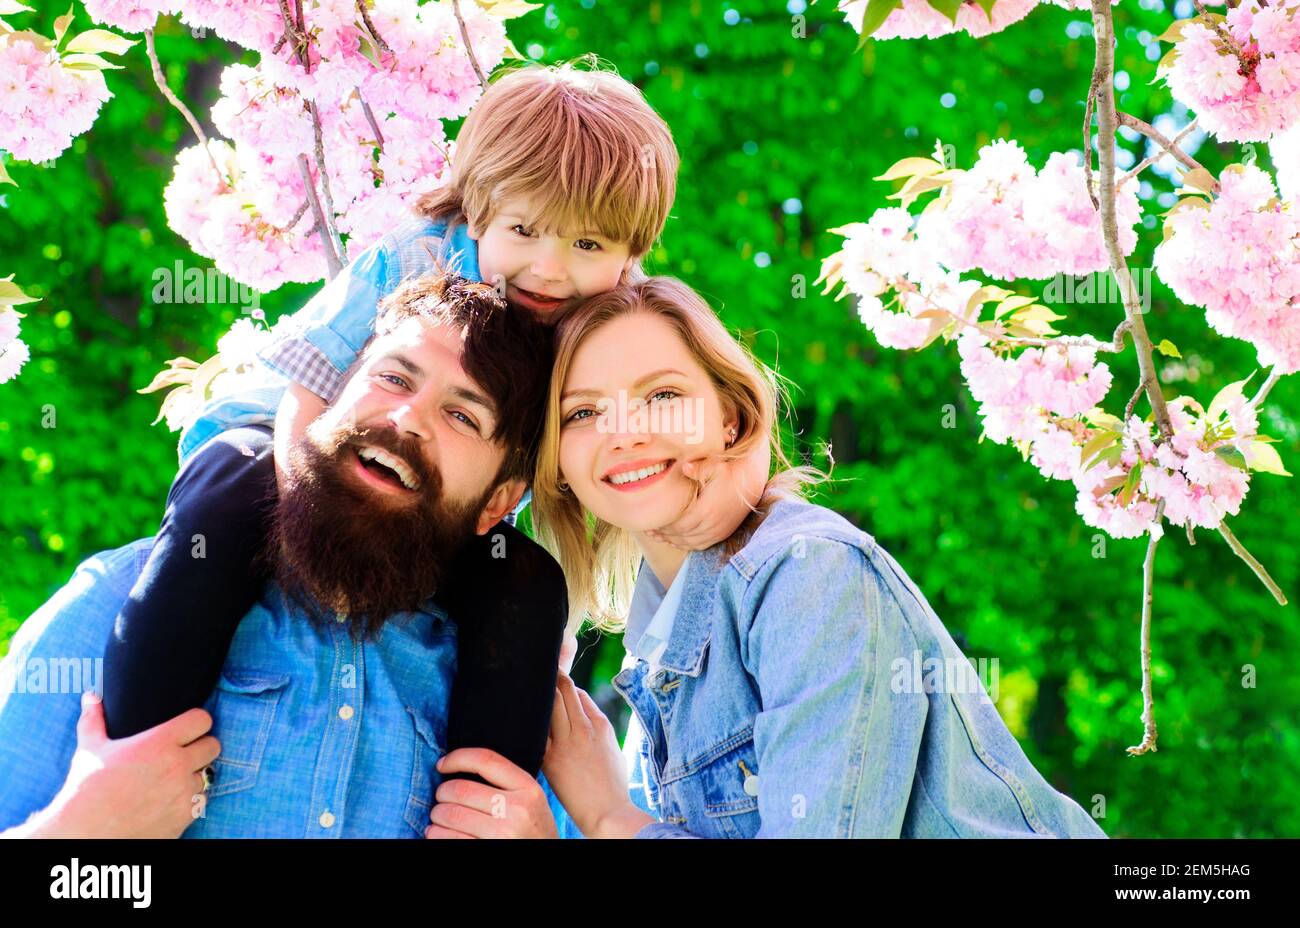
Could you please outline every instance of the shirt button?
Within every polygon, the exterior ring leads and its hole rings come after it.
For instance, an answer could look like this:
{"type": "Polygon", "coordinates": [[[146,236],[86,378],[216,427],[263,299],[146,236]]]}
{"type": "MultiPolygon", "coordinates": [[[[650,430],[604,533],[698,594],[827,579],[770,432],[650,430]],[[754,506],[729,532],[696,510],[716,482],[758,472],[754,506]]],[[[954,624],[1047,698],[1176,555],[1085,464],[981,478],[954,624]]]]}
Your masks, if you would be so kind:
{"type": "Polygon", "coordinates": [[[345,721],[351,719],[354,714],[353,708],[349,705],[343,705],[338,712],[339,717],[345,721]]]}
{"type": "Polygon", "coordinates": [[[343,623],[347,621],[348,617],[347,612],[336,612],[336,622],[343,623]]]}
{"type": "Polygon", "coordinates": [[[759,794],[759,779],[758,775],[753,774],[749,774],[745,776],[743,783],[743,789],[746,794],[755,797],[759,794]]]}
{"type": "Polygon", "coordinates": [[[322,828],[329,828],[335,823],[335,817],[331,812],[326,811],[321,815],[319,821],[322,828]]]}

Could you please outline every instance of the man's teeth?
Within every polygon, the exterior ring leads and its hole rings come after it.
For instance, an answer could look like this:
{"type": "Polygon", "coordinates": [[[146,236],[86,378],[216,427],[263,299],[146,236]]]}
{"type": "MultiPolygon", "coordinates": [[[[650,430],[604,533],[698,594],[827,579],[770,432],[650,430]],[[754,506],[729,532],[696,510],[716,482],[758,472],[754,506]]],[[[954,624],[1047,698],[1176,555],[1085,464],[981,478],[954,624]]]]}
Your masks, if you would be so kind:
{"type": "Polygon", "coordinates": [[[609,477],[609,481],[616,485],[624,484],[648,478],[663,471],[667,466],[667,462],[661,462],[660,464],[634,471],[629,471],[617,474],[609,477]]]}
{"type": "Polygon", "coordinates": [[[363,447],[356,452],[362,460],[371,460],[394,471],[406,488],[413,490],[418,488],[419,482],[410,467],[400,459],[379,448],[369,447],[363,447]]]}

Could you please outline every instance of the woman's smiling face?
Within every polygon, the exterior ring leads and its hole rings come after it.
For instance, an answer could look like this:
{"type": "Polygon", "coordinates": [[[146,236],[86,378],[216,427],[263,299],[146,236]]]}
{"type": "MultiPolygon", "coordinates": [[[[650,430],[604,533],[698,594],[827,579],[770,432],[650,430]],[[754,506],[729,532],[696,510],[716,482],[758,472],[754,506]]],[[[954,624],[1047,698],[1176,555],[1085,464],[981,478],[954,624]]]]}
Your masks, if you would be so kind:
{"type": "Polygon", "coordinates": [[[734,415],[725,421],[721,399],[711,379],[667,319],[650,312],[632,312],[606,323],[586,336],[574,354],[561,394],[559,455],[560,475],[585,508],[604,521],[632,532],[660,529],[678,517],[693,498],[693,483],[681,473],[681,463],[723,451],[728,429],[736,426],[734,415]]]}

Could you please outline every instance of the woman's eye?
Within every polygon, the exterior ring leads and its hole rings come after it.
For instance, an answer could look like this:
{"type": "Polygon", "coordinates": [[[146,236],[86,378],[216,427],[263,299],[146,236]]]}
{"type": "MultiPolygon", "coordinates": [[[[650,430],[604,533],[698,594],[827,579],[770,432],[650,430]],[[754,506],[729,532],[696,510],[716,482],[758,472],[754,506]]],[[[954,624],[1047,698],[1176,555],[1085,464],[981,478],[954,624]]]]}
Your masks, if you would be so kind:
{"type": "Polygon", "coordinates": [[[568,422],[583,421],[586,417],[582,414],[594,412],[588,408],[582,408],[575,411],[568,416],[565,421],[568,422]]]}
{"type": "Polygon", "coordinates": [[[666,396],[670,398],[675,398],[680,395],[675,390],[669,389],[665,389],[654,392],[651,396],[652,401],[661,396],[666,396]]]}

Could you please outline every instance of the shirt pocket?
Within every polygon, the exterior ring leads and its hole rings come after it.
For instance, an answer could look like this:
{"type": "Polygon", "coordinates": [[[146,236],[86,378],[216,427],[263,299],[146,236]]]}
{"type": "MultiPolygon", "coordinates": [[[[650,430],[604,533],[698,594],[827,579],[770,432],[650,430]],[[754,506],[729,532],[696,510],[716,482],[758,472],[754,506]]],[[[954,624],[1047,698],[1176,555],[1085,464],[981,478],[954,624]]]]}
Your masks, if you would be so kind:
{"type": "Polygon", "coordinates": [[[290,678],[287,674],[272,674],[230,669],[223,671],[218,681],[212,713],[213,725],[212,733],[220,743],[220,754],[213,763],[215,775],[208,793],[209,799],[251,788],[256,782],[279,701],[290,678]]]}
{"type": "Polygon", "coordinates": [[[430,822],[430,815],[434,794],[444,778],[436,769],[435,765],[445,752],[427,719],[409,705],[406,710],[412,720],[414,732],[412,736],[414,744],[411,783],[404,819],[419,837],[424,837],[424,833],[430,822]]]}
{"type": "Polygon", "coordinates": [[[673,807],[664,806],[665,820],[685,825],[688,830],[705,837],[752,838],[759,828],[758,801],[759,774],[753,737],[753,729],[751,724],[739,732],[719,740],[709,749],[694,756],[678,767],[672,780],[665,774],[665,801],[673,807]],[[667,798],[675,793],[676,802],[667,798]]]}

